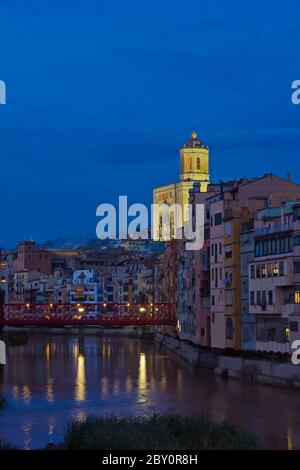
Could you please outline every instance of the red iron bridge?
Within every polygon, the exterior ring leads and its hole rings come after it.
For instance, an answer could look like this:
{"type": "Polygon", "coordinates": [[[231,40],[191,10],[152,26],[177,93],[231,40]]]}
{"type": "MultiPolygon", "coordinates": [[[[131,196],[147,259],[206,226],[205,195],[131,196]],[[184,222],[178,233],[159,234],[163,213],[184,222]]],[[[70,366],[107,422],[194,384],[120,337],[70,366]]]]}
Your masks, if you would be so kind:
{"type": "Polygon", "coordinates": [[[83,325],[87,326],[108,325],[176,325],[175,305],[168,303],[146,304],[113,303],[91,304],[84,303],[70,304],[28,304],[15,303],[0,305],[0,326],[78,326],[83,325]]]}

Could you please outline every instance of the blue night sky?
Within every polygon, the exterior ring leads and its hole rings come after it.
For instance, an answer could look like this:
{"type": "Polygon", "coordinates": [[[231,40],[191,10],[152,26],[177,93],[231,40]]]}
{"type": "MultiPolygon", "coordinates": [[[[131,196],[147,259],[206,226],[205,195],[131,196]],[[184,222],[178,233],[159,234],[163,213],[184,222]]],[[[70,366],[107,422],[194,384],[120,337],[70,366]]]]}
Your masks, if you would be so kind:
{"type": "Polygon", "coordinates": [[[285,177],[290,170],[295,181],[300,182],[300,107],[291,103],[291,81],[300,79],[299,60],[300,30],[299,22],[300,4],[298,0],[286,2],[188,0],[114,0],[0,0],[0,78],[7,83],[7,106],[0,106],[0,131],[1,219],[0,244],[11,247],[20,239],[34,238],[39,242],[60,236],[95,234],[97,205],[103,202],[116,202],[118,195],[127,194],[130,202],[151,203],[153,187],[177,181],[179,169],[178,150],[195,126],[201,139],[210,147],[212,181],[243,176],[258,176],[269,171],[285,177]]]}

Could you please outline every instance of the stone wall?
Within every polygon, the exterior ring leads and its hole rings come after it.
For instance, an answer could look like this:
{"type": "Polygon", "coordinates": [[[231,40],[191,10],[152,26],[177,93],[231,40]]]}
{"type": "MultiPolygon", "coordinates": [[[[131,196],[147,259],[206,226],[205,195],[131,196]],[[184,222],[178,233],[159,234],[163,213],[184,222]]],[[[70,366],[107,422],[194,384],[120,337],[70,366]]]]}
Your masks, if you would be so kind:
{"type": "Polygon", "coordinates": [[[218,366],[215,370],[215,373],[233,378],[249,379],[248,380],[256,382],[295,388],[300,388],[300,367],[289,363],[276,363],[271,361],[247,359],[226,356],[220,356],[218,359],[218,366]]]}
{"type": "Polygon", "coordinates": [[[205,351],[196,345],[179,340],[179,339],[158,334],[156,338],[161,344],[174,352],[191,364],[195,366],[204,366],[214,369],[215,373],[224,377],[248,380],[254,382],[262,383],[277,386],[282,386],[291,388],[300,389],[300,367],[289,363],[278,363],[267,360],[246,359],[237,357],[223,356],[214,352],[205,351]]]}

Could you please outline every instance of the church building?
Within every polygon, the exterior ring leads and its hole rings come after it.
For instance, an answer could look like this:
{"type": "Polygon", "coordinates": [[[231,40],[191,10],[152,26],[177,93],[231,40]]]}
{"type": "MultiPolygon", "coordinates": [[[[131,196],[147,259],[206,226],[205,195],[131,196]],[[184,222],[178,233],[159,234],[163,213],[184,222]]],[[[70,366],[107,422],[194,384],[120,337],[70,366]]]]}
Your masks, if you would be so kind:
{"type": "Polygon", "coordinates": [[[190,138],[180,150],[180,180],[179,182],[160,187],[153,190],[153,203],[155,206],[153,235],[155,240],[174,238],[175,229],[180,227],[177,223],[175,228],[175,217],[174,212],[170,211],[170,225],[169,236],[163,237],[163,213],[158,206],[165,205],[170,207],[176,204],[181,208],[182,218],[182,223],[187,222],[188,218],[188,213],[185,209],[189,201],[189,192],[195,182],[199,183],[201,192],[206,192],[209,184],[209,152],[208,147],[201,142],[198,138],[197,133],[193,131],[190,138]]]}

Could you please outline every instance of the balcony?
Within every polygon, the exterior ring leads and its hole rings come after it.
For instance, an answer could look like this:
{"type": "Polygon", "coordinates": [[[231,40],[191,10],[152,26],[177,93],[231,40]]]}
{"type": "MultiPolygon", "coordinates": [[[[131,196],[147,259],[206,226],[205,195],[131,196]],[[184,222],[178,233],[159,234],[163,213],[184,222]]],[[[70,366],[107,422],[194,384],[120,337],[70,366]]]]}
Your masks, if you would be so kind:
{"type": "MultiPolygon", "coordinates": [[[[259,304],[249,305],[249,313],[252,314],[258,315],[261,314],[274,314],[278,313],[277,309],[277,305],[271,304],[272,305],[264,303],[260,305],[259,304]]],[[[280,308],[279,311],[281,310],[280,308]]]]}
{"type": "Polygon", "coordinates": [[[292,303],[286,303],[282,305],[282,313],[284,317],[288,316],[299,315],[300,313],[300,304],[298,303],[290,302],[292,303]]]}
{"type": "Polygon", "coordinates": [[[277,233],[289,231],[292,231],[294,227],[293,223],[289,223],[285,224],[278,224],[271,226],[267,227],[263,227],[255,230],[255,234],[256,236],[260,236],[277,233]]]}

